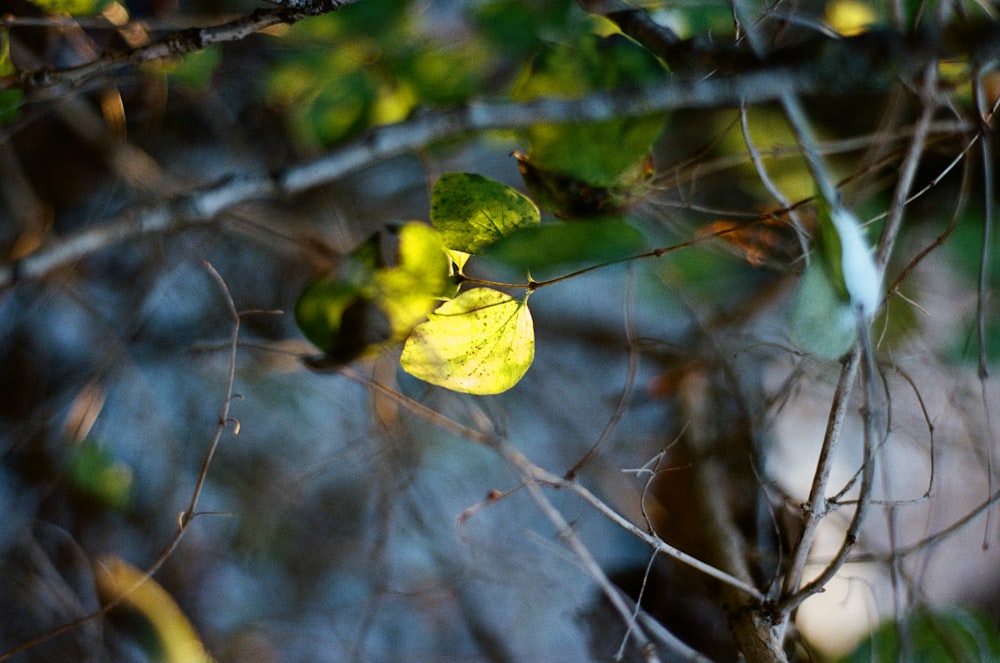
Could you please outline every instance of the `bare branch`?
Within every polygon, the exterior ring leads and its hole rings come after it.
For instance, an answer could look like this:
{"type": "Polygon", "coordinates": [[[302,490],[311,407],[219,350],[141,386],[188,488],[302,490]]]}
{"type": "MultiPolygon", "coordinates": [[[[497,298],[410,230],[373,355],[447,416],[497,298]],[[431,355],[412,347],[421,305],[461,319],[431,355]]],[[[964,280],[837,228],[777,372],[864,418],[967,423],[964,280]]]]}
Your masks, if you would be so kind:
{"type": "MultiPolygon", "coordinates": [[[[653,549],[739,590],[758,600],[764,600],[763,596],[755,587],[716,568],[668,544],[658,537],[643,530],[616,511],[578,482],[566,479],[533,464],[525,456],[522,462],[530,464],[532,479],[536,482],[571,491],[616,524],[644,542],[653,549]]],[[[490,448],[495,448],[498,443],[491,435],[464,425],[384,385],[367,379],[349,367],[342,367],[338,372],[351,380],[365,385],[394,400],[414,414],[442,429],[490,448]]]]}
{"type": "Polygon", "coordinates": [[[29,650],[51,639],[78,628],[102,617],[118,606],[130,595],[156,574],[173,554],[181,542],[190,525],[201,513],[197,511],[198,501],[212,461],[223,434],[230,423],[234,423],[234,434],[238,433],[238,423],[229,416],[231,404],[235,397],[234,392],[235,372],[240,320],[228,286],[212,265],[204,263],[206,269],[221,289],[232,321],[225,396],[219,410],[219,417],[215,431],[206,453],[187,509],[178,515],[178,529],[171,540],[157,558],[145,571],[141,580],[126,589],[92,613],[53,629],[6,651],[0,652],[0,661],[4,661],[15,655],[29,650]]]}
{"type": "Polygon", "coordinates": [[[294,0],[273,8],[259,9],[248,15],[214,26],[174,31],[155,41],[131,49],[108,52],[85,64],[60,69],[44,68],[22,71],[15,76],[0,78],[0,90],[19,88],[33,99],[60,95],[98,76],[111,74],[120,68],[171,57],[176,57],[201,50],[213,44],[238,41],[271,26],[294,23],[303,19],[332,12],[358,0],[294,0]]]}
{"type": "Polygon", "coordinates": [[[811,548],[820,522],[828,512],[829,508],[825,493],[833,463],[833,456],[838,444],[851,393],[859,365],[859,352],[856,348],[848,357],[841,371],[838,383],[836,388],[816,470],[807,503],[803,505],[805,521],[801,535],[794,549],[789,569],[785,576],[783,594],[787,596],[794,594],[799,588],[811,548]]]}

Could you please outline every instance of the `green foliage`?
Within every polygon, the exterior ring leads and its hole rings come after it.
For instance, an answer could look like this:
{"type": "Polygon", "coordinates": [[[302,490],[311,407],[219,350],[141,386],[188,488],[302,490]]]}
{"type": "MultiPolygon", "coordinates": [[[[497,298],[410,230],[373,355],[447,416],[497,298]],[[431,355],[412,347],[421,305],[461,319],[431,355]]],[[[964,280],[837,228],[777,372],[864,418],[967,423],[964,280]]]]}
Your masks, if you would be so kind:
{"type": "Polygon", "coordinates": [[[954,608],[940,612],[918,611],[908,616],[902,625],[890,621],[883,624],[849,655],[842,659],[839,663],[897,663],[905,652],[905,660],[911,663],[974,663],[1000,660],[1000,637],[996,626],[981,615],[960,609],[954,608]],[[900,641],[900,627],[905,643],[905,648],[900,641]]]}
{"type": "Polygon", "coordinates": [[[298,326],[309,340],[335,362],[347,362],[361,354],[372,343],[371,302],[359,287],[349,281],[337,276],[330,276],[311,282],[300,295],[295,307],[295,316],[298,326]]]}
{"type": "Polygon", "coordinates": [[[71,486],[79,493],[100,505],[115,509],[124,509],[129,505],[132,490],[133,472],[129,466],[117,460],[109,450],[93,440],[86,439],[74,448],[67,462],[67,478],[71,486]]]}
{"type": "Polygon", "coordinates": [[[325,147],[353,137],[371,126],[404,120],[419,103],[430,106],[458,104],[480,92],[492,66],[481,43],[474,40],[457,40],[445,51],[428,33],[427,19],[410,3],[393,0],[373,0],[347,6],[338,11],[295,24],[283,35],[274,40],[280,55],[264,76],[264,93],[269,105],[286,112],[290,133],[299,145],[315,148],[325,147]],[[335,41],[336,49],[328,47],[335,41]]]}
{"type": "Polygon", "coordinates": [[[834,359],[846,353],[857,338],[858,314],[869,323],[879,307],[881,296],[881,276],[857,219],[847,210],[820,200],[817,206],[817,219],[819,224],[818,251],[814,252],[812,262],[803,275],[795,300],[792,317],[792,331],[800,346],[808,352],[824,359],[834,359]]]}
{"type": "Polygon", "coordinates": [[[524,59],[543,47],[545,39],[567,34],[571,30],[580,28],[578,20],[575,25],[570,18],[575,5],[571,0],[538,0],[529,4],[518,0],[495,0],[476,4],[472,9],[471,19],[478,31],[492,47],[502,52],[508,57],[524,59]]]}
{"type": "Polygon", "coordinates": [[[186,54],[180,62],[167,69],[168,78],[175,83],[192,88],[203,89],[208,88],[212,81],[215,72],[222,59],[222,50],[220,45],[216,44],[203,49],[186,54]]]}
{"type": "Polygon", "coordinates": [[[66,14],[72,16],[90,16],[99,13],[111,0],[29,0],[35,5],[47,12],[55,14],[66,14]]]}
{"type": "MultiPolygon", "coordinates": [[[[805,159],[798,147],[794,133],[779,109],[766,107],[751,107],[745,109],[748,134],[771,180],[787,200],[796,201],[811,197],[815,192],[815,185],[805,159]]],[[[718,130],[729,128],[717,146],[721,154],[747,154],[748,150],[745,137],[740,127],[739,111],[718,113],[713,121],[718,130]]],[[[738,167],[761,196],[770,196],[756,175],[756,166],[748,159],[738,167]]]]}
{"type": "Polygon", "coordinates": [[[404,225],[398,232],[399,246],[395,264],[387,266],[381,258],[381,233],[376,233],[349,255],[335,273],[311,282],[299,297],[295,309],[296,321],[305,336],[335,363],[347,362],[387,340],[400,340],[437,305],[442,298],[454,294],[454,285],[449,274],[450,263],[438,233],[426,224],[414,222],[404,225]]]}
{"type": "Polygon", "coordinates": [[[477,174],[461,173],[447,173],[440,178],[432,191],[430,213],[432,224],[441,234],[443,242],[449,249],[476,255],[503,237],[520,228],[535,226],[540,223],[540,215],[537,207],[526,197],[508,186],[477,174]]]}
{"type": "MultiPolygon", "coordinates": [[[[963,278],[966,287],[971,293],[977,286],[981,262],[983,258],[983,209],[972,206],[958,224],[945,245],[946,255],[959,275],[963,278]]],[[[976,328],[976,321],[970,318],[955,322],[954,328],[958,335],[953,341],[952,359],[958,362],[974,361],[978,359],[978,341],[976,332],[970,332],[976,328]]],[[[995,315],[991,316],[987,313],[985,324],[985,341],[988,360],[992,362],[1000,358],[1000,326],[995,315]]],[[[989,284],[1000,283],[1000,261],[993,249],[987,254],[986,279],[989,284]]],[[[995,227],[993,236],[985,239],[987,246],[997,247],[995,227]]]]}
{"type": "Polygon", "coordinates": [[[417,326],[405,344],[400,363],[407,372],[427,382],[457,391],[481,395],[501,393],[514,386],[525,374],[534,359],[534,337],[532,319],[525,300],[517,300],[502,292],[489,288],[475,288],[442,305],[429,316],[429,320],[417,326]]]}
{"type": "Polygon", "coordinates": [[[399,245],[395,265],[386,265],[381,258],[380,237],[376,233],[349,255],[336,272],[310,283],[300,296],[295,309],[297,323],[307,338],[326,354],[324,362],[343,363],[377,347],[382,340],[406,340],[401,364],[405,370],[431,383],[470,393],[496,393],[516,384],[532,362],[534,342],[531,318],[523,300],[519,302],[498,290],[478,288],[456,295],[453,259],[463,264],[470,254],[477,253],[510,232],[539,222],[539,212],[531,201],[509,187],[478,175],[455,173],[444,175],[434,187],[431,216],[436,228],[417,222],[406,224],[398,232],[399,245]],[[379,335],[371,335],[371,310],[381,311],[387,328],[379,335]]]}
{"type": "Polygon", "coordinates": [[[402,338],[433,309],[444,296],[454,294],[454,284],[449,274],[450,263],[438,232],[426,225],[419,223],[409,223],[400,230],[398,264],[394,267],[377,270],[374,274],[375,298],[386,315],[394,338],[402,338]]]}
{"type": "MultiPolygon", "coordinates": [[[[22,90],[16,89],[0,90],[0,125],[7,124],[17,119],[20,115],[20,109],[23,104],[24,95],[22,90]]],[[[16,69],[10,58],[10,48],[9,31],[6,27],[0,30],[0,77],[16,75],[16,69]]]]}
{"type": "MultiPolygon", "coordinates": [[[[587,124],[561,124],[539,123],[526,131],[529,146],[527,158],[537,171],[580,181],[590,187],[614,188],[648,156],[651,147],[663,128],[664,118],[660,114],[647,117],[615,119],[587,124]]],[[[531,99],[543,96],[574,98],[595,91],[649,83],[663,77],[664,70],[660,62],[646,50],[620,35],[603,38],[585,34],[572,43],[553,46],[538,55],[517,85],[513,96],[518,99],[531,99]]]]}
{"type": "Polygon", "coordinates": [[[821,359],[832,360],[839,358],[849,351],[857,338],[857,318],[849,302],[835,285],[835,279],[821,260],[814,259],[806,269],[799,284],[792,310],[791,329],[794,338],[803,350],[821,359]]]}
{"type": "Polygon", "coordinates": [[[555,267],[583,263],[605,263],[618,261],[643,251],[647,247],[643,234],[620,218],[608,218],[526,227],[512,232],[487,248],[484,255],[514,268],[537,275],[544,270],[555,267]]]}
{"type": "Polygon", "coordinates": [[[526,155],[516,152],[512,155],[517,159],[519,170],[528,189],[542,207],[558,217],[570,219],[616,214],[628,207],[636,200],[640,199],[647,189],[653,172],[652,160],[646,157],[621,174],[613,186],[598,186],[573,176],[541,168],[526,155]]]}

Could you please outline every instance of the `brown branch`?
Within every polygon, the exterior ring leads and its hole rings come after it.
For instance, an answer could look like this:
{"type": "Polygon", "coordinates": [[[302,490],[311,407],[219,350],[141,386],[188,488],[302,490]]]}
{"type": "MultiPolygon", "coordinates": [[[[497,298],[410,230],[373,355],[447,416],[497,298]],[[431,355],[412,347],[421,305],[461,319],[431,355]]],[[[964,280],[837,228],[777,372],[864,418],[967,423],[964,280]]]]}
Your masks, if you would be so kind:
{"type": "Polygon", "coordinates": [[[47,67],[19,72],[15,75],[0,79],[0,90],[18,88],[34,99],[44,96],[54,96],[79,86],[97,76],[112,74],[119,69],[161,59],[180,56],[203,49],[213,44],[238,41],[269,27],[280,24],[291,24],[307,18],[332,12],[358,0],[292,0],[277,7],[257,10],[248,15],[218,25],[201,28],[189,28],[172,32],[155,41],[133,48],[106,52],[92,61],[75,66],[57,69],[47,67]]]}

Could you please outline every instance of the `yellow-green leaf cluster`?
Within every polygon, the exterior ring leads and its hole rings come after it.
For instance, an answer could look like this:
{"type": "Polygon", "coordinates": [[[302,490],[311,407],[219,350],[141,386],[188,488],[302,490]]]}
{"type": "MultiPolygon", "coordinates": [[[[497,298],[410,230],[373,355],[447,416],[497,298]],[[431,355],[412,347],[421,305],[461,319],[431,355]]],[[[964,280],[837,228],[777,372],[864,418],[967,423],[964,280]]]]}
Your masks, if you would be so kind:
{"type": "Polygon", "coordinates": [[[394,261],[383,260],[384,251],[378,232],[347,256],[337,271],[308,285],[297,302],[295,313],[300,330],[325,354],[309,362],[316,367],[348,362],[390,342],[404,341],[400,362],[404,371],[422,380],[455,391],[476,394],[496,394],[512,388],[524,375],[534,359],[534,329],[527,301],[533,285],[508,286],[526,291],[518,299],[482,280],[478,286],[460,292],[460,285],[478,282],[462,271],[473,255],[492,255],[510,266],[527,270],[580,261],[617,261],[644,246],[642,235],[620,220],[610,219],[579,224],[540,227],[540,212],[531,200],[507,185],[473,173],[447,173],[438,180],[431,194],[431,226],[417,221],[403,225],[394,236],[399,240],[394,261]]]}
{"type": "Polygon", "coordinates": [[[454,286],[449,276],[449,257],[445,254],[439,235],[433,228],[421,223],[409,223],[400,230],[398,263],[396,267],[381,269],[374,274],[377,301],[387,317],[394,338],[404,338],[414,326],[423,320],[445,295],[453,294],[454,286]]]}

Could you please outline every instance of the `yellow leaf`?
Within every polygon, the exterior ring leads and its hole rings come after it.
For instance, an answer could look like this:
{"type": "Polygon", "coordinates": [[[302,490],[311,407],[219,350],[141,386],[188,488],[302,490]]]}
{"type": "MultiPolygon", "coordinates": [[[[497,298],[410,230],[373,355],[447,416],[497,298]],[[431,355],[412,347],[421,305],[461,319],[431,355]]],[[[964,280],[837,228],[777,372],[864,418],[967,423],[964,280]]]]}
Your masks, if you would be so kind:
{"type": "Polygon", "coordinates": [[[405,343],[400,364],[408,373],[427,382],[456,391],[481,395],[501,393],[513,387],[525,374],[534,359],[534,343],[533,324],[526,302],[489,288],[476,288],[463,293],[453,300],[446,302],[430,314],[428,321],[417,326],[405,343]]]}

